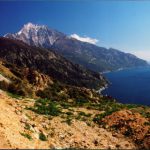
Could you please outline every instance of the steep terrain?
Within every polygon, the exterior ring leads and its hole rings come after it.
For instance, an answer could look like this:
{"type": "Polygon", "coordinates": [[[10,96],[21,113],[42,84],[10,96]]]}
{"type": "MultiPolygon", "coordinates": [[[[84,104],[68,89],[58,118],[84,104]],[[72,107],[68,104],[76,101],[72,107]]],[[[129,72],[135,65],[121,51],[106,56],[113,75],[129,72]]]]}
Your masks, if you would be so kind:
{"type": "MultiPolygon", "coordinates": [[[[47,27],[28,24],[18,33],[14,35],[8,35],[14,37],[8,38],[0,38],[0,90],[0,117],[0,148],[10,149],[29,148],[37,148],[44,149],[51,148],[55,149],[66,148],[109,149],[150,149],[150,108],[145,106],[134,105],[117,103],[116,100],[111,97],[103,96],[97,93],[94,89],[102,87],[107,84],[106,79],[100,74],[87,69],[79,65],[74,64],[55,52],[49,49],[42,48],[43,46],[48,48],[50,46],[55,47],[57,42],[61,44],[61,40],[67,38],[65,46],[69,46],[67,54],[75,50],[71,50],[72,44],[68,43],[68,38],[71,43],[77,43],[80,41],[66,37],[65,35],[54,30],[49,30],[47,27]],[[24,38],[20,40],[14,40],[15,36],[24,38]],[[43,39],[43,35],[47,42],[47,46],[43,39]],[[31,35],[30,39],[26,38],[29,34],[31,35]],[[23,42],[26,39],[28,44],[23,42]],[[36,34],[39,34],[38,39],[36,34]],[[41,47],[35,47],[35,45],[41,47]]],[[[134,64],[145,65],[145,62],[136,58],[130,54],[124,58],[124,54],[120,52],[112,50],[117,60],[116,65],[120,56],[117,56],[121,53],[123,61],[127,61],[129,56],[134,60],[134,64]]],[[[112,62],[115,64],[114,58],[110,55],[111,61],[107,60],[107,64],[112,62]]],[[[80,44],[86,45],[88,47],[95,46],[90,44],[81,42],[80,44]]],[[[103,49],[104,55],[100,56],[105,58],[107,50],[103,49]]],[[[79,54],[83,55],[81,49],[76,49],[79,54]]],[[[62,48],[57,51],[66,51],[67,50],[62,48]]],[[[128,67],[131,67],[132,61],[128,67]]],[[[97,51],[96,55],[100,55],[97,51]]]]}
{"type": "MultiPolygon", "coordinates": [[[[0,54],[1,52],[0,59],[2,60],[12,64],[16,66],[16,69],[20,68],[21,69],[29,68],[30,71],[36,71],[40,73],[44,74],[50,77],[54,80],[56,80],[60,82],[75,86],[91,88],[97,88],[105,85],[106,83],[105,79],[98,73],[88,70],[81,66],[72,63],[61,56],[52,51],[46,49],[34,47],[32,47],[20,41],[6,38],[0,38],[0,54]]],[[[10,69],[13,69],[15,67],[10,66],[10,69]]]]}
{"type": "MultiPolygon", "coordinates": [[[[58,82],[57,78],[52,77],[48,74],[41,73],[42,69],[36,70],[33,63],[33,69],[31,66],[26,66],[27,63],[22,62],[23,57],[29,48],[24,50],[24,46],[20,46],[20,41],[4,39],[3,45],[6,41],[8,42],[7,46],[0,48],[2,53],[0,64],[0,89],[6,90],[4,91],[0,90],[0,148],[12,149],[25,148],[38,148],[42,149],[47,148],[52,148],[56,149],[65,148],[109,149],[121,149],[150,148],[150,140],[149,135],[150,123],[150,107],[133,105],[128,105],[117,103],[114,99],[97,94],[94,90],[79,86],[63,83],[63,81],[58,82]],[[15,53],[9,53],[10,48],[15,53]],[[20,57],[16,60],[16,56],[17,53],[20,57]],[[6,49],[9,55],[3,55],[6,53],[6,49]],[[15,42],[19,43],[17,46],[15,42]],[[18,53],[20,49],[21,53],[18,53]],[[14,58],[11,58],[13,54],[14,58]],[[16,50],[18,50],[16,54],[16,50]]],[[[33,62],[34,57],[29,61],[33,62]]]]}
{"type": "Polygon", "coordinates": [[[112,48],[108,49],[101,47],[88,43],[79,41],[53,29],[50,29],[46,26],[35,25],[31,23],[27,23],[18,33],[12,34],[6,34],[5,37],[13,39],[16,39],[21,40],[30,45],[40,47],[48,48],[52,49],[61,54],[71,61],[75,63],[83,65],[83,66],[95,71],[102,72],[100,71],[115,70],[121,68],[135,67],[148,65],[146,61],[142,60],[131,54],[125,53],[118,50],[112,48]]]}

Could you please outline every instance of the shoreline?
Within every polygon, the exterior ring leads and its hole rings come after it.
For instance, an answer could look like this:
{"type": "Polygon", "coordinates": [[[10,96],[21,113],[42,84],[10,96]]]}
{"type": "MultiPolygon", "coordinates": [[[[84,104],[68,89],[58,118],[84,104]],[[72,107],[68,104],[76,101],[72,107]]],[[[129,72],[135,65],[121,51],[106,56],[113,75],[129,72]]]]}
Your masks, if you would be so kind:
{"type": "Polygon", "coordinates": [[[119,68],[116,70],[109,70],[101,72],[101,74],[111,73],[112,72],[116,72],[128,69],[129,68],[119,68]]]}
{"type": "Polygon", "coordinates": [[[120,71],[133,69],[137,68],[150,67],[150,65],[146,65],[148,66],[136,66],[138,67],[134,66],[136,67],[131,67],[119,68],[115,70],[108,70],[100,72],[102,75],[109,73],[116,72],[120,71]]]}
{"type": "Polygon", "coordinates": [[[98,90],[96,91],[100,94],[102,94],[102,90],[103,91],[108,88],[108,84],[102,87],[98,90]]]}

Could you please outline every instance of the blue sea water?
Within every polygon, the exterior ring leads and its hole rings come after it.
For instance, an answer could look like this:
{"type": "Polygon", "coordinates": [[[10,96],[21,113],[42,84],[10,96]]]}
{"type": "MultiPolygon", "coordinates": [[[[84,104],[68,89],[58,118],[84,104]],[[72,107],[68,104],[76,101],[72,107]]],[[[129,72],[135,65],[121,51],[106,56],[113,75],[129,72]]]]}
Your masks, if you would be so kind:
{"type": "Polygon", "coordinates": [[[150,107],[150,68],[149,66],[147,67],[141,67],[129,69],[107,73],[104,74],[111,83],[112,84],[108,86],[108,88],[103,91],[102,94],[106,95],[106,94],[115,98],[120,102],[123,103],[140,104],[145,105],[149,105],[150,107]]]}

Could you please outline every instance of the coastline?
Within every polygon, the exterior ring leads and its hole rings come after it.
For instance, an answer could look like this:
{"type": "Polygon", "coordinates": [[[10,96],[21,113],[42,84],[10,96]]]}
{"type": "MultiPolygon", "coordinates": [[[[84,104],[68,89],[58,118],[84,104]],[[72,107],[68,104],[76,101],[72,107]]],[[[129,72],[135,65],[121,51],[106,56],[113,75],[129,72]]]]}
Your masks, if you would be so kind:
{"type": "Polygon", "coordinates": [[[124,71],[113,72],[106,74],[102,75],[105,76],[111,83],[112,84],[108,84],[108,88],[105,91],[104,88],[100,89],[100,93],[105,96],[105,94],[114,97],[119,102],[127,104],[136,104],[145,105],[149,106],[150,104],[149,100],[150,96],[150,95],[148,92],[150,89],[150,87],[148,83],[150,79],[150,67],[148,66],[144,66],[146,67],[137,67],[126,69],[124,69],[124,71]],[[141,91],[143,92],[140,92],[141,91]]]}
{"type": "Polygon", "coordinates": [[[114,72],[121,71],[126,69],[128,68],[119,68],[115,70],[109,70],[101,72],[101,74],[104,74],[114,72]]]}
{"type": "Polygon", "coordinates": [[[102,90],[103,91],[108,88],[108,84],[106,84],[106,85],[102,87],[98,90],[96,91],[100,94],[102,94],[102,90]]]}
{"type": "Polygon", "coordinates": [[[129,67],[119,68],[115,70],[108,70],[100,72],[102,75],[105,74],[115,72],[126,70],[134,69],[137,68],[150,67],[150,64],[146,66],[141,66],[129,67]]]}

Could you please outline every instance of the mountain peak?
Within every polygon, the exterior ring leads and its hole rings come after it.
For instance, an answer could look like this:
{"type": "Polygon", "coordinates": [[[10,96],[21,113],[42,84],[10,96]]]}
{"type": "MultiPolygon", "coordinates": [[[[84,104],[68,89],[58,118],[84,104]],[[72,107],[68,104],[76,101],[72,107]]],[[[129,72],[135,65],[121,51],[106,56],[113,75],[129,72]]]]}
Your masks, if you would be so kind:
{"type": "Polygon", "coordinates": [[[26,24],[23,26],[28,28],[32,27],[35,27],[37,25],[30,22],[26,24]]]}
{"type": "Polygon", "coordinates": [[[23,28],[30,29],[44,28],[46,29],[48,27],[44,25],[34,24],[30,22],[26,24],[25,24],[23,28]]]}
{"type": "Polygon", "coordinates": [[[20,34],[24,32],[28,32],[32,30],[32,32],[35,31],[33,32],[37,32],[41,29],[46,30],[48,30],[48,27],[43,25],[34,24],[30,22],[26,24],[25,24],[21,30],[17,33],[15,34],[20,34]]]}
{"type": "Polygon", "coordinates": [[[26,24],[25,24],[22,29],[18,32],[14,34],[7,34],[3,37],[9,38],[21,40],[26,43],[30,45],[44,47],[48,48],[50,46],[48,45],[53,45],[57,39],[58,39],[65,36],[66,35],[53,29],[51,29],[44,25],[42,25],[34,24],[30,22],[26,24]]]}
{"type": "MultiPolygon", "coordinates": [[[[20,40],[29,45],[34,46],[46,48],[50,49],[51,48],[73,62],[78,64],[78,63],[88,68],[98,72],[110,70],[116,70],[120,68],[126,68],[138,66],[143,66],[147,65],[147,62],[136,57],[134,55],[128,54],[112,48],[108,49],[91,44],[90,43],[82,42],[83,40],[85,38],[79,37],[78,38],[82,39],[82,41],[78,40],[74,38],[71,38],[66,35],[65,34],[53,29],[51,29],[46,26],[34,24],[29,22],[29,23],[25,24],[22,29],[18,32],[14,34],[7,34],[3,37],[20,40]]],[[[88,38],[87,38],[86,40],[92,40],[88,38]]]]}

